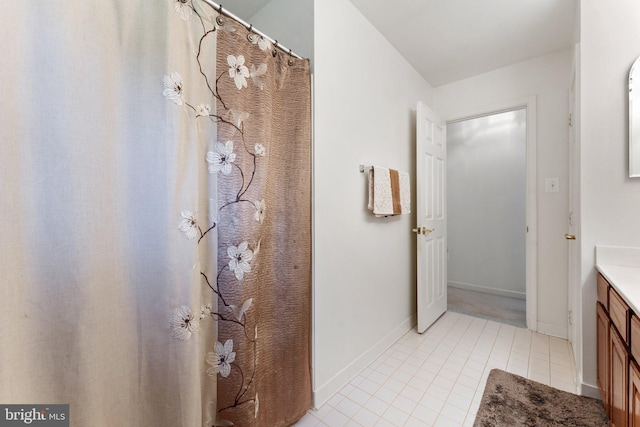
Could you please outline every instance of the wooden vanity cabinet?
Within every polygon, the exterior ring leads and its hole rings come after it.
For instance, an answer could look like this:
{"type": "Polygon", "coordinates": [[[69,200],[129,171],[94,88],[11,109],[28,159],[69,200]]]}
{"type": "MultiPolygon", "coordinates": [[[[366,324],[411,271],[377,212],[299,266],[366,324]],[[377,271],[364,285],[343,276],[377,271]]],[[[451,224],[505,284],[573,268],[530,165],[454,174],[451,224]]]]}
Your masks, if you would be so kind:
{"type": "Polygon", "coordinates": [[[609,414],[612,426],[617,427],[627,426],[629,390],[628,382],[629,362],[629,354],[626,346],[612,323],[610,331],[609,349],[610,357],[610,369],[609,414]]]}
{"type": "Polygon", "coordinates": [[[601,392],[602,399],[607,415],[611,418],[609,407],[609,343],[610,339],[609,336],[610,328],[609,323],[609,318],[605,308],[602,303],[597,303],[597,384],[601,392]]]}
{"type": "Polygon", "coordinates": [[[635,360],[640,360],[640,338],[636,340],[636,348],[635,357],[632,351],[633,336],[637,334],[640,337],[640,322],[620,295],[610,285],[602,275],[598,274],[597,288],[598,292],[598,300],[596,309],[597,323],[597,380],[604,406],[613,426],[618,427],[626,427],[631,424],[640,427],[640,372],[635,360]],[[635,415],[632,411],[638,412],[637,420],[635,415]]]}
{"type": "Polygon", "coordinates": [[[630,325],[631,333],[631,355],[633,360],[630,362],[629,373],[629,395],[628,399],[629,409],[629,427],[640,427],[640,369],[636,361],[640,359],[640,318],[632,313],[630,325]]]}
{"type": "Polygon", "coordinates": [[[635,361],[631,361],[629,371],[629,427],[640,427],[640,370],[637,363],[635,361]]]}

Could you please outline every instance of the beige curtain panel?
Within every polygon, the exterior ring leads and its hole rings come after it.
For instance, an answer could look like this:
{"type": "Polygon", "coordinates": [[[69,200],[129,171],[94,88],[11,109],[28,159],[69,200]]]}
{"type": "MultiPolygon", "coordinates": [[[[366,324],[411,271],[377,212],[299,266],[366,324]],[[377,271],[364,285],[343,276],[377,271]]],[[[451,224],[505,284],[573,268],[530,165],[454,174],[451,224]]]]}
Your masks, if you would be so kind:
{"type": "Polygon", "coordinates": [[[311,403],[310,350],[311,291],[310,98],[310,76],[308,62],[277,53],[269,42],[227,19],[223,19],[218,34],[218,75],[223,75],[218,87],[217,112],[226,119],[218,123],[218,142],[213,157],[220,165],[218,203],[219,207],[218,286],[226,301],[219,300],[220,311],[232,311],[235,316],[219,321],[218,331],[220,343],[234,342],[235,361],[228,376],[218,379],[218,400],[219,416],[233,421],[236,425],[274,427],[289,425],[304,415],[311,403]]]}
{"type": "Polygon", "coordinates": [[[302,416],[310,404],[310,95],[308,61],[294,59],[198,0],[90,2],[53,0],[45,2],[14,2],[4,6],[0,26],[0,190],[0,404],[70,404],[70,426],[286,426],[302,416]]]}

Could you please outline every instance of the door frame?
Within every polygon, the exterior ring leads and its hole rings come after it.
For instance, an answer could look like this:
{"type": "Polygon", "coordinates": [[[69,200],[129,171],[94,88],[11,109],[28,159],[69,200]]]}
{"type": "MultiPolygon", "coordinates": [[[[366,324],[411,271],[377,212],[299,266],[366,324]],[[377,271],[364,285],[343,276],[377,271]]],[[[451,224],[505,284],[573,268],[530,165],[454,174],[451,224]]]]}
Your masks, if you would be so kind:
{"type": "Polygon", "coordinates": [[[537,246],[537,159],[536,155],[537,103],[536,96],[530,96],[496,104],[478,107],[461,113],[451,115],[444,118],[447,124],[454,122],[481,117],[523,108],[526,109],[526,205],[526,254],[525,258],[526,267],[525,271],[526,279],[526,322],[528,330],[538,331],[537,318],[537,246]]]}
{"type": "Polygon", "coordinates": [[[568,277],[569,308],[572,322],[568,327],[568,335],[572,346],[577,375],[577,382],[579,391],[581,384],[583,394],[597,396],[597,390],[593,393],[586,387],[582,383],[583,359],[581,284],[581,258],[582,250],[581,243],[580,176],[580,88],[581,84],[580,63],[580,43],[575,43],[574,48],[570,92],[570,113],[572,117],[572,125],[570,129],[569,162],[573,161],[573,170],[569,169],[569,183],[570,189],[569,210],[573,212],[572,220],[575,225],[569,233],[576,235],[576,240],[568,243],[574,245],[573,252],[573,258],[569,258],[568,265],[570,269],[573,262],[574,274],[568,277]]]}

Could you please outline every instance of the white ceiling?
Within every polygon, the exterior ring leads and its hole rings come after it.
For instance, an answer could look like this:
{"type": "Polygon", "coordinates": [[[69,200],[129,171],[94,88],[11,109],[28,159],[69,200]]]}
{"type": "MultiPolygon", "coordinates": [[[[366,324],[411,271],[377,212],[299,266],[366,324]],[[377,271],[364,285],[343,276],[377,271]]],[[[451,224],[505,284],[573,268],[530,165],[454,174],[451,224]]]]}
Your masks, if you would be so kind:
{"type": "MultiPolygon", "coordinates": [[[[350,0],[360,11],[419,72],[434,87],[456,81],[538,56],[573,46],[577,0],[350,0]]],[[[270,0],[236,0],[231,10],[241,18],[249,19],[270,0]]]]}

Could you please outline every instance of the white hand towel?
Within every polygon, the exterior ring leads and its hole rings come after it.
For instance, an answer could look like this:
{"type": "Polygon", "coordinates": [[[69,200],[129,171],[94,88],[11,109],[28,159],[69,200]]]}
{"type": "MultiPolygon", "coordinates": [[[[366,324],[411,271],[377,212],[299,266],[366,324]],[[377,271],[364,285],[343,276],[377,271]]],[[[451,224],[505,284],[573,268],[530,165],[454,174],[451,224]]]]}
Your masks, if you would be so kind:
{"type": "Polygon", "coordinates": [[[384,167],[378,166],[373,166],[369,171],[369,196],[368,209],[372,210],[374,215],[379,216],[389,216],[410,213],[410,179],[408,173],[402,172],[384,167]]]}
{"type": "Polygon", "coordinates": [[[369,195],[370,193],[369,207],[373,212],[374,215],[381,216],[394,215],[393,205],[390,172],[388,168],[377,166],[373,166],[369,173],[369,195]]]}

